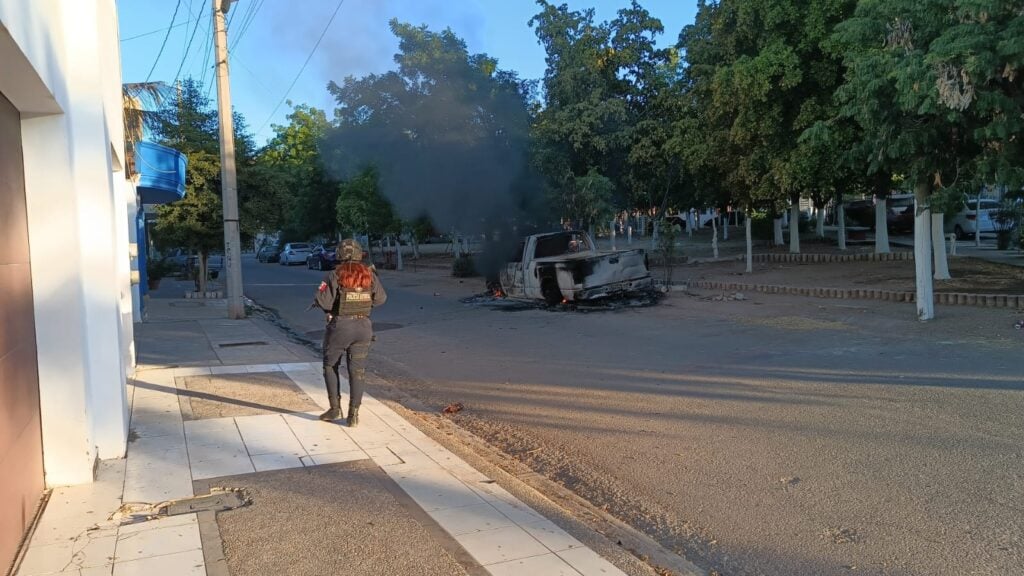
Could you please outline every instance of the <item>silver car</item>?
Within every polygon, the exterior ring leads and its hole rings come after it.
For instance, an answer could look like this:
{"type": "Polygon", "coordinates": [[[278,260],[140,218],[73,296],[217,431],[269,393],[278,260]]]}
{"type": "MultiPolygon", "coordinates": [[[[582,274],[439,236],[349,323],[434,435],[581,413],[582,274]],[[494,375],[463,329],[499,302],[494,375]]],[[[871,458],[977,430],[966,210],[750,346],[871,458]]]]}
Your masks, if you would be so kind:
{"type": "Polygon", "coordinates": [[[279,263],[282,265],[289,266],[295,264],[306,264],[308,258],[311,254],[312,246],[307,243],[287,243],[281,251],[279,263]]]}

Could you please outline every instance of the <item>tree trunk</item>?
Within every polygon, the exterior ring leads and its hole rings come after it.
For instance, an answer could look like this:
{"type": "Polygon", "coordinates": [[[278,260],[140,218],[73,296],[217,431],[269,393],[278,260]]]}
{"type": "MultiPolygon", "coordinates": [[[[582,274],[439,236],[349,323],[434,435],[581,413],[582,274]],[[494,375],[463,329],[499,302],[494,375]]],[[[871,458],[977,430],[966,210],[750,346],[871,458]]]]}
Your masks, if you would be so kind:
{"type": "Polygon", "coordinates": [[[611,250],[616,250],[616,221],[612,220],[610,224],[610,230],[611,250]]]}
{"type": "Polygon", "coordinates": [[[974,237],[976,247],[981,247],[980,234],[980,222],[976,216],[980,216],[980,207],[981,193],[980,190],[976,197],[975,210],[976,217],[975,222],[976,231],[974,237]]]}
{"type": "Polygon", "coordinates": [[[825,222],[825,212],[823,207],[816,207],[817,214],[816,233],[819,238],[824,238],[825,236],[824,226],[825,222]]]}
{"type": "Polygon", "coordinates": [[[926,208],[931,190],[931,184],[926,178],[915,184],[915,215],[914,237],[916,288],[916,303],[918,319],[923,322],[934,318],[932,263],[931,254],[932,250],[931,219],[930,211],[926,208]]]}
{"type": "Polygon", "coordinates": [[[944,213],[932,213],[931,218],[931,227],[934,261],[934,279],[939,280],[947,280],[952,279],[949,272],[944,233],[944,213]]]}
{"type": "Polygon", "coordinates": [[[413,254],[412,255],[413,259],[417,261],[420,257],[419,248],[419,243],[415,235],[411,235],[410,240],[413,254]]]}
{"type": "Polygon", "coordinates": [[[773,219],[773,244],[776,246],[783,246],[785,243],[783,229],[783,218],[778,217],[773,219]]]}
{"type": "Polygon", "coordinates": [[[696,219],[694,216],[693,209],[689,209],[687,212],[687,233],[688,237],[692,238],[696,224],[696,219]]]}
{"type": "Polygon", "coordinates": [[[746,273],[752,273],[752,235],[751,220],[749,216],[749,210],[745,214],[745,229],[746,251],[746,273]]]}
{"type": "Polygon", "coordinates": [[[800,217],[799,198],[792,201],[790,209],[790,247],[789,252],[795,254],[800,254],[800,246],[799,227],[800,217]]]}
{"type": "Polygon", "coordinates": [[[877,198],[875,208],[875,253],[890,253],[890,249],[887,225],[887,203],[885,198],[877,198]]]}
{"type": "Polygon", "coordinates": [[[723,240],[728,240],[729,236],[729,214],[727,211],[724,219],[723,232],[723,240]]]}
{"type": "Polygon", "coordinates": [[[651,247],[652,251],[653,251],[658,249],[659,227],[660,220],[654,220],[652,227],[651,247]]]}
{"type": "Polygon", "coordinates": [[[395,239],[396,249],[396,270],[401,271],[404,269],[402,252],[402,248],[400,239],[397,235],[395,239]]]}
{"type": "Polygon", "coordinates": [[[717,222],[715,218],[712,218],[711,222],[712,222],[713,235],[712,240],[713,258],[717,260],[719,258],[718,241],[718,235],[717,222]]]}
{"type": "Polygon", "coordinates": [[[837,207],[837,215],[838,229],[837,233],[838,245],[839,250],[847,250],[846,240],[845,209],[841,199],[837,207]]]}
{"type": "Polygon", "coordinates": [[[196,283],[197,290],[202,296],[207,290],[208,266],[208,255],[206,251],[200,251],[199,256],[199,266],[197,282],[196,283]]]}

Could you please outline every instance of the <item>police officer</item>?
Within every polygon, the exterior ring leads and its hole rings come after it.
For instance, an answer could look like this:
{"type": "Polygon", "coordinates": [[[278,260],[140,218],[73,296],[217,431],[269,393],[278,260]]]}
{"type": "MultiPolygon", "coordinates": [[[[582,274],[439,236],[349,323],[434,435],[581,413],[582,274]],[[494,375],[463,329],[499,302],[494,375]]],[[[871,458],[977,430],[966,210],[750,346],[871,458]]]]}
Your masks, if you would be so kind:
{"type": "Polygon", "coordinates": [[[339,244],[336,251],[337,263],[335,270],[327,274],[318,289],[314,303],[325,312],[327,324],[323,344],[323,358],[324,376],[331,407],[318,418],[324,421],[332,421],[343,417],[341,408],[338,372],[343,355],[346,359],[350,390],[350,397],[347,424],[351,427],[358,425],[358,412],[364,388],[365,365],[373,336],[372,325],[369,317],[372,308],[385,303],[387,296],[373,268],[362,263],[363,250],[355,239],[346,239],[339,244]]]}

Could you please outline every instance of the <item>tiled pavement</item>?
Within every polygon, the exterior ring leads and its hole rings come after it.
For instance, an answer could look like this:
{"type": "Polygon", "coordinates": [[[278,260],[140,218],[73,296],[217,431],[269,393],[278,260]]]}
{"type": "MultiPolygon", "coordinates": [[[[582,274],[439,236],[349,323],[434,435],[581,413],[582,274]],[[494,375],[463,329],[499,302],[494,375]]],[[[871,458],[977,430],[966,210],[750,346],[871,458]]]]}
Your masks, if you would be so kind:
{"type": "Polygon", "coordinates": [[[622,572],[369,395],[364,398],[360,426],[354,429],[318,421],[315,413],[294,413],[183,421],[177,395],[177,379],[194,375],[264,372],[284,372],[321,407],[327,405],[319,363],[292,363],[143,370],[131,386],[133,439],[126,460],[102,462],[97,483],[55,490],[17,576],[36,576],[59,573],[81,576],[172,575],[206,575],[198,522],[194,513],[122,526],[108,518],[125,503],[156,503],[193,495],[192,480],[262,471],[368,459],[379,466],[480,564],[493,575],[610,575],[622,572]]]}

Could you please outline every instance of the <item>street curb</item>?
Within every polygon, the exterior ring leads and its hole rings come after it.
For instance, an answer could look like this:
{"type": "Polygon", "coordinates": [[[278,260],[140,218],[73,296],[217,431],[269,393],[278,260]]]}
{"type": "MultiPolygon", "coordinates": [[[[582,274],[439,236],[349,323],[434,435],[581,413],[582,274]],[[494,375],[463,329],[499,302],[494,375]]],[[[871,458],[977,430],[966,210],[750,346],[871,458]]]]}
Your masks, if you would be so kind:
{"type": "MultiPolygon", "coordinates": [[[[567,512],[572,520],[593,533],[593,537],[604,539],[609,546],[616,547],[656,574],[671,574],[677,576],[707,576],[708,572],[678,553],[663,546],[652,537],[623,521],[562,485],[537,472],[513,455],[506,453],[452,420],[435,414],[417,400],[389,385],[392,391],[397,391],[400,397],[387,398],[393,409],[414,426],[464,459],[466,454],[472,454],[494,469],[484,470],[474,464],[477,469],[498,481],[498,485],[518,484],[520,489],[532,492],[535,497],[567,512]],[[452,443],[453,435],[457,440],[452,443]]],[[[587,547],[595,548],[585,541],[587,547]]]]}
{"type": "MultiPolygon", "coordinates": [[[[698,280],[686,283],[687,288],[749,292],[759,292],[769,294],[783,294],[822,298],[845,299],[868,299],[898,302],[914,302],[917,294],[912,291],[898,291],[875,289],[849,289],[739,283],[698,280]]],[[[934,293],[934,303],[942,305],[952,305],[997,308],[1024,309],[1024,295],[953,293],[934,293]]]]}

